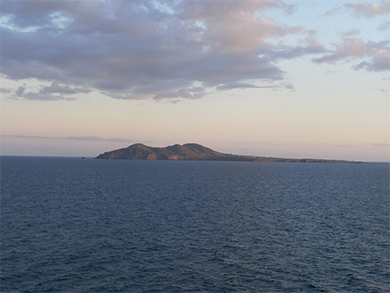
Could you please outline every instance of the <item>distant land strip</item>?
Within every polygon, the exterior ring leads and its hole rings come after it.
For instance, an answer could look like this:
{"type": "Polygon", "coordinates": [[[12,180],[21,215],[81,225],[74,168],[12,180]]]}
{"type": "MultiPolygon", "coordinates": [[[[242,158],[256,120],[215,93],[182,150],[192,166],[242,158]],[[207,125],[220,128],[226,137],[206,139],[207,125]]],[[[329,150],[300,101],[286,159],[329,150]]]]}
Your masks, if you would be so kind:
{"type": "Polygon", "coordinates": [[[256,156],[238,155],[221,153],[196,143],[188,143],[183,145],[177,144],[165,147],[153,147],[147,146],[141,143],[136,143],[128,147],[111,151],[99,155],[94,159],[115,159],[138,160],[184,160],[207,161],[237,161],[260,162],[294,162],[317,163],[362,163],[362,162],[339,160],[315,159],[302,159],[280,158],[256,156]]]}

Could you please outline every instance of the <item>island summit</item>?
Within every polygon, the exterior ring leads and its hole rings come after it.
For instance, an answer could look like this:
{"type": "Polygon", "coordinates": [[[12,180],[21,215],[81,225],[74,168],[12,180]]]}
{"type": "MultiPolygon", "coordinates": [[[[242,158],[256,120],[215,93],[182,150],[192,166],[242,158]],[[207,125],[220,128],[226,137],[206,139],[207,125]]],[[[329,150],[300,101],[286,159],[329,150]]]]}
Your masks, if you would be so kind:
{"type": "Polygon", "coordinates": [[[297,162],[330,163],[357,163],[355,162],[340,160],[314,159],[301,159],[279,158],[272,157],[252,156],[228,154],[218,152],[196,143],[187,143],[183,145],[177,144],[165,147],[153,147],[147,146],[141,143],[137,143],[128,147],[103,153],[96,157],[96,159],[116,159],[139,160],[187,160],[210,161],[237,161],[260,162],[297,162]]]}

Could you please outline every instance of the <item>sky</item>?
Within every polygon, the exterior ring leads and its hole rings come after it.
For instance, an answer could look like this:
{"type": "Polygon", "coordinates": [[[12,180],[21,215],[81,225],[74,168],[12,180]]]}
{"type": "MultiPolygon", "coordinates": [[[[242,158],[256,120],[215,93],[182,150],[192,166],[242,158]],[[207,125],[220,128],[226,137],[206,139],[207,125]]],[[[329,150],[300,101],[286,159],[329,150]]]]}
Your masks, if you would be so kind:
{"type": "Polygon", "coordinates": [[[0,80],[1,106],[1,155],[46,156],[77,156],[94,157],[101,153],[139,143],[158,147],[195,142],[225,153],[293,158],[342,159],[375,162],[390,162],[390,1],[238,0],[91,0],[67,1],[2,0],[0,4],[1,48],[0,80]]]}

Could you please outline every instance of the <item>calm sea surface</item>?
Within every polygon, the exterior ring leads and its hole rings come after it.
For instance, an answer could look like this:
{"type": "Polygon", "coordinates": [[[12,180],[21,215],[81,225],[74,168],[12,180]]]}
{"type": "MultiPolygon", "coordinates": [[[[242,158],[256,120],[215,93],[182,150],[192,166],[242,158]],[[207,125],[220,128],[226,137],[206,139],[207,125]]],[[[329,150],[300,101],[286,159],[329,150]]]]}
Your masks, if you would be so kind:
{"type": "Polygon", "coordinates": [[[342,292],[390,292],[390,219],[389,164],[347,164],[150,161],[101,160],[66,158],[1,157],[1,292],[342,292]]]}

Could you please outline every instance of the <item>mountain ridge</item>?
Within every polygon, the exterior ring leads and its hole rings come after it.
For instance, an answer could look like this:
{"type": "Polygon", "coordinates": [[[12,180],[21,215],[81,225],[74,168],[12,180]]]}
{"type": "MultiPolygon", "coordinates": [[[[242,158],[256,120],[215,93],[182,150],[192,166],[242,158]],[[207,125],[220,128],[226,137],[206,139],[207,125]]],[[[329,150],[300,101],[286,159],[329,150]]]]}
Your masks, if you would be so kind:
{"type": "Polygon", "coordinates": [[[97,156],[95,159],[116,159],[139,160],[187,160],[210,161],[237,161],[260,162],[302,162],[325,163],[362,163],[360,162],[341,160],[315,159],[308,159],[306,158],[302,159],[282,158],[270,157],[256,156],[238,155],[222,153],[196,143],[177,144],[165,147],[151,147],[141,143],[137,143],[127,147],[103,153],[97,156]]]}

